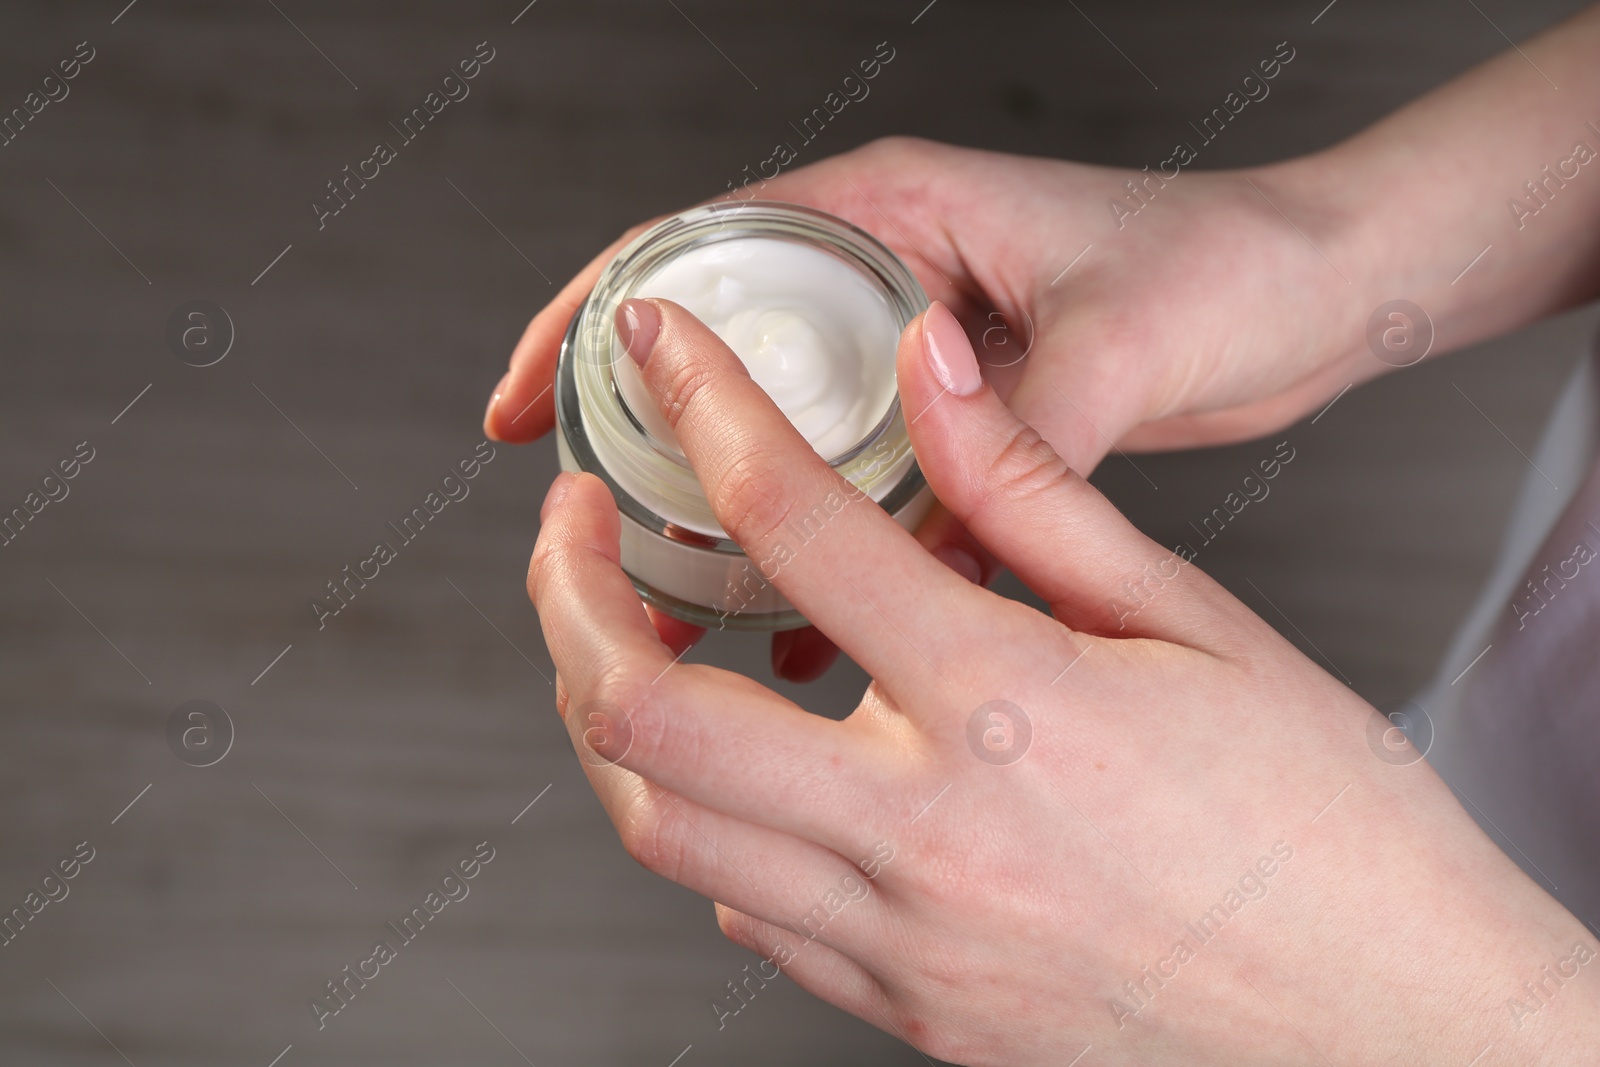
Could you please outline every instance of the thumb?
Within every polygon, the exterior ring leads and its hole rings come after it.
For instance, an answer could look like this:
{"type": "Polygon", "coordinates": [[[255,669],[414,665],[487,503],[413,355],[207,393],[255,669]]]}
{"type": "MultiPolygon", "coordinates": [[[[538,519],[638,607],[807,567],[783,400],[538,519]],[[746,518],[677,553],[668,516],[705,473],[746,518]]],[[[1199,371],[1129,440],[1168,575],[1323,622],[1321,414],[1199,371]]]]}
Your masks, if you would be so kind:
{"type": "Polygon", "coordinates": [[[1181,555],[1148,539],[1066,463],[1043,437],[1002,403],[980,375],[971,343],[953,314],[937,301],[904,331],[898,354],[899,388],[915,453],[934,494],[972,535],[1049,604],[1059,619],[1076,630],[1113,636],[1157,636],[1199,645],[1216,599],[1203,595],[1211,583],[1181,555]]]}

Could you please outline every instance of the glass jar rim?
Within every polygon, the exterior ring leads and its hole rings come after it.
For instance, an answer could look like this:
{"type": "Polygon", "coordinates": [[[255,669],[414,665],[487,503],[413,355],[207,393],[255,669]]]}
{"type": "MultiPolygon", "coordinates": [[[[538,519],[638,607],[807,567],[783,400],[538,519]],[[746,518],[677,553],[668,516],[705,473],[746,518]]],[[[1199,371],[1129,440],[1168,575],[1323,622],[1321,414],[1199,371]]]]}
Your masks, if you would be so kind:
{"type": "MultiPolygon", "coordinates": [[[[720,530],[687,459],[665,452],[629,409],[611,373],[622,353],[613,325],[615,309],[657,266],[685,251],[722,240],[756,237],[787,239],[832,253],[878,285],[901,330],[929,305],[921,284],[895,253],[869,233],[840,218],[811,207],[779,201],[706,204],[664,220],[634,239],[612,259],[569,324],[558,362],[555,396],[559,428],[580,467],[605,479],[623,512],[640,524],[670,538],[717,551],[743,552],[733,541],[668,521],[627,490],[599,458],[591,435],[599,431],[624,463],[645,469],[642,480],[669,482],[662,490],[686,509],[703,510],[708,524],[720,530]]],[[[911,451],[897,388],[878,423],[858,442],[826,461],[849,481],[867,490],[861,479],[884,491],[868,493],[891,513],[914,497],[925,483],[911,451]],[[872,469],[861,464],[869,448],[886,441],[896,457],[888,467],[900,476],[887,487],[872,481],[872,469]]]]}

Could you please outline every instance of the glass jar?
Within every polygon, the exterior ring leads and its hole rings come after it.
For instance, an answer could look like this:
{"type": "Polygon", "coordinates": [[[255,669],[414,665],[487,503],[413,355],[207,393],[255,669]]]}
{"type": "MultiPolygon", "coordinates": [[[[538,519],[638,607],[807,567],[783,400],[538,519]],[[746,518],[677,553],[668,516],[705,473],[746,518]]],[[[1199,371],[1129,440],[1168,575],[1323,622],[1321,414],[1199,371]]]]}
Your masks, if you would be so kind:
{"type": "MultiPolygon", "coordinates": [[[[614,311],[628,298],[673,295],[651,290],[664,268],[685,256],[722,261],[776,250],[782,263],[802,266],[793,284],[806,289],[810,319],[867,315],[870,342],[845,356],[849,380],[840,385],[865,431],[857,438],[848,424],[807,429],[808,440],[831,441],[823,457],[847,482],[909,529],[925,516],[932,499],[912,452],[893,374],[897,336],[929,303],[917,279],[894,253],[867,233],[832,215],[800,205],[757,201],[706,205],[666,220],[636,239],[612,260],[568,326],[555,377],[558,447],[562,469],[594,473],[607,483],[621,512],[621,564],[643,599],[668,615],[712,629],[779,630],[805,625],[805,620],[772,584],[777,564],[751,561],[718,524],[691,467],[643,389],[614,329],[614,311]],[[756,243],[705,250],[722,242],[786,242],[811,252],[756,243]]],[[[794,552],[815,535],[840,505],[819,506],[776,536],[795,538],[794,552]]],[[[717,288],[719,306],[738,308],[742,284],[737,275],[717,288]]],[[[843,336],[827,322],[812,322],[818,338],[843,336]]],[[[765,277],[766,286],[788,284],[781,270],[765,277]]]]}

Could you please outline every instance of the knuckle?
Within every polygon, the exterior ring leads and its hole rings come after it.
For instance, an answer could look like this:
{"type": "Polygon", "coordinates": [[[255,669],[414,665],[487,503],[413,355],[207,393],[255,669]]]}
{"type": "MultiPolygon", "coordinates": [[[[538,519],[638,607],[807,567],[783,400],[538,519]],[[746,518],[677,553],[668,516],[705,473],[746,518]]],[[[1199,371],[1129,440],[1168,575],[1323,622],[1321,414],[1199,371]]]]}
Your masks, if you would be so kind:
{"type": "Polygon", "coordinates": [[[680,832],[681,820],[669,805],[641,797],[631,805],[617,827],[619,838],[626,853],[643,868],[670,880],[676,880],[683,866],[683,846],[680,832]]]}
{"type": "Polygon", "coordinates": [[[566,546],[553,538],[541,536],[530,559],[526,580],[527,593],[537,608],[542,595],[546,595],[550,592],[567,555],[566,546]]]}
{"type": "Polygon", "coordinates": [[[669,723],[672,717],[661,713],[661,702],[652,687],[634,685],[625,690],[632,695],[628,703],[618,702],[628,719],[631,762],[638,767],[657,763],[661,757],[670,751],[669,723]]]}
{"type": "Polygon", "coordinates": [[[781,465],[771,454],[748,448],[726,466],[717,482],[712,501],[714,510],[725,528],[743,545],[762,545],[787,522],[794,508],[793,498],[786,486],[785,473],[781,465]]]}
{"type": "Polygon", "coordinates": [[[633,709],[639,695],[639,686],[632,671],[615,664],[599,665],[595,672],[588,696],[589,700],[629,709],[630,717],[634,715],[633,709]]]}
{"type": "Polygon", "coordinates": [[[641,747],[641,731],[653,717],[648,704],[647,687],[641,684],[636,672],[624,663],[608,662],[597,665],[584,703],[625,719],[631,746],[641,747]]]}
{"type": "MultiPolygon", "coordinates": [[[[666,360],[667,366],[660,384],[664,418],[675,433],[691,408],[702,394],[715,387],[717,373],[700,360],[679,358],[666,360]]],[[[665,353],[670,351],[669,347],[658,344],[658,351],[665,353]]],[[[695,427],[692,418],[684,430],[693,431],[695,427]]]]}
{"type": "Polygon", "coordinates": [[[1034,427],[1020,423],[1005,444],[996,454],[983,473],[977,509],[1020,502],[1059,491],[1075,482],[1079,477],[1034,427]]]}
{"type": "MultiPolygon", "coordinates": [[[[624,720],[613,725],[619,736],[625,736],[626,750],[622,762],[645,773],[669,761],[674,766],[696,767],[701,754],[693,730],[677,728],[681,717],[671,713],[675,683],[670,673],[653,681],[632,666],[619,664],[603,667],[591,689],[592,702],[624,720]]],[[[687,669],[679,665],[673,671],[687,669]]]]}

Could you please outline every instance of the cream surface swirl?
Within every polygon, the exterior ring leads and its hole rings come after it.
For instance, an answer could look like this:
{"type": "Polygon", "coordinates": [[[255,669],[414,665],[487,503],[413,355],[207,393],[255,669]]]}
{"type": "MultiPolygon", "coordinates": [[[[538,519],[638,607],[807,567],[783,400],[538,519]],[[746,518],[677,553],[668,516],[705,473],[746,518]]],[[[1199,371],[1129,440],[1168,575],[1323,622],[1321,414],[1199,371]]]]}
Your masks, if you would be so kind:
{"type": "MultiPolygon", "coordinates": [[[[833,460],[864,440],[888,411],[895,393],[894,355],[899,333],[896,317],[879,286],[845,261],[818,248],[776,237],[729,238],[693,247],[657,268],[638,283],[633,296],[664,298],[682,305],[712,329],[744,363],[750,374],[824,459],[833,460]]],[[[663,448],[681,454],[675,438],[646,389],[633,362],[624,357],[615,364],[616,383],[630,412],[663,448]]]]}

